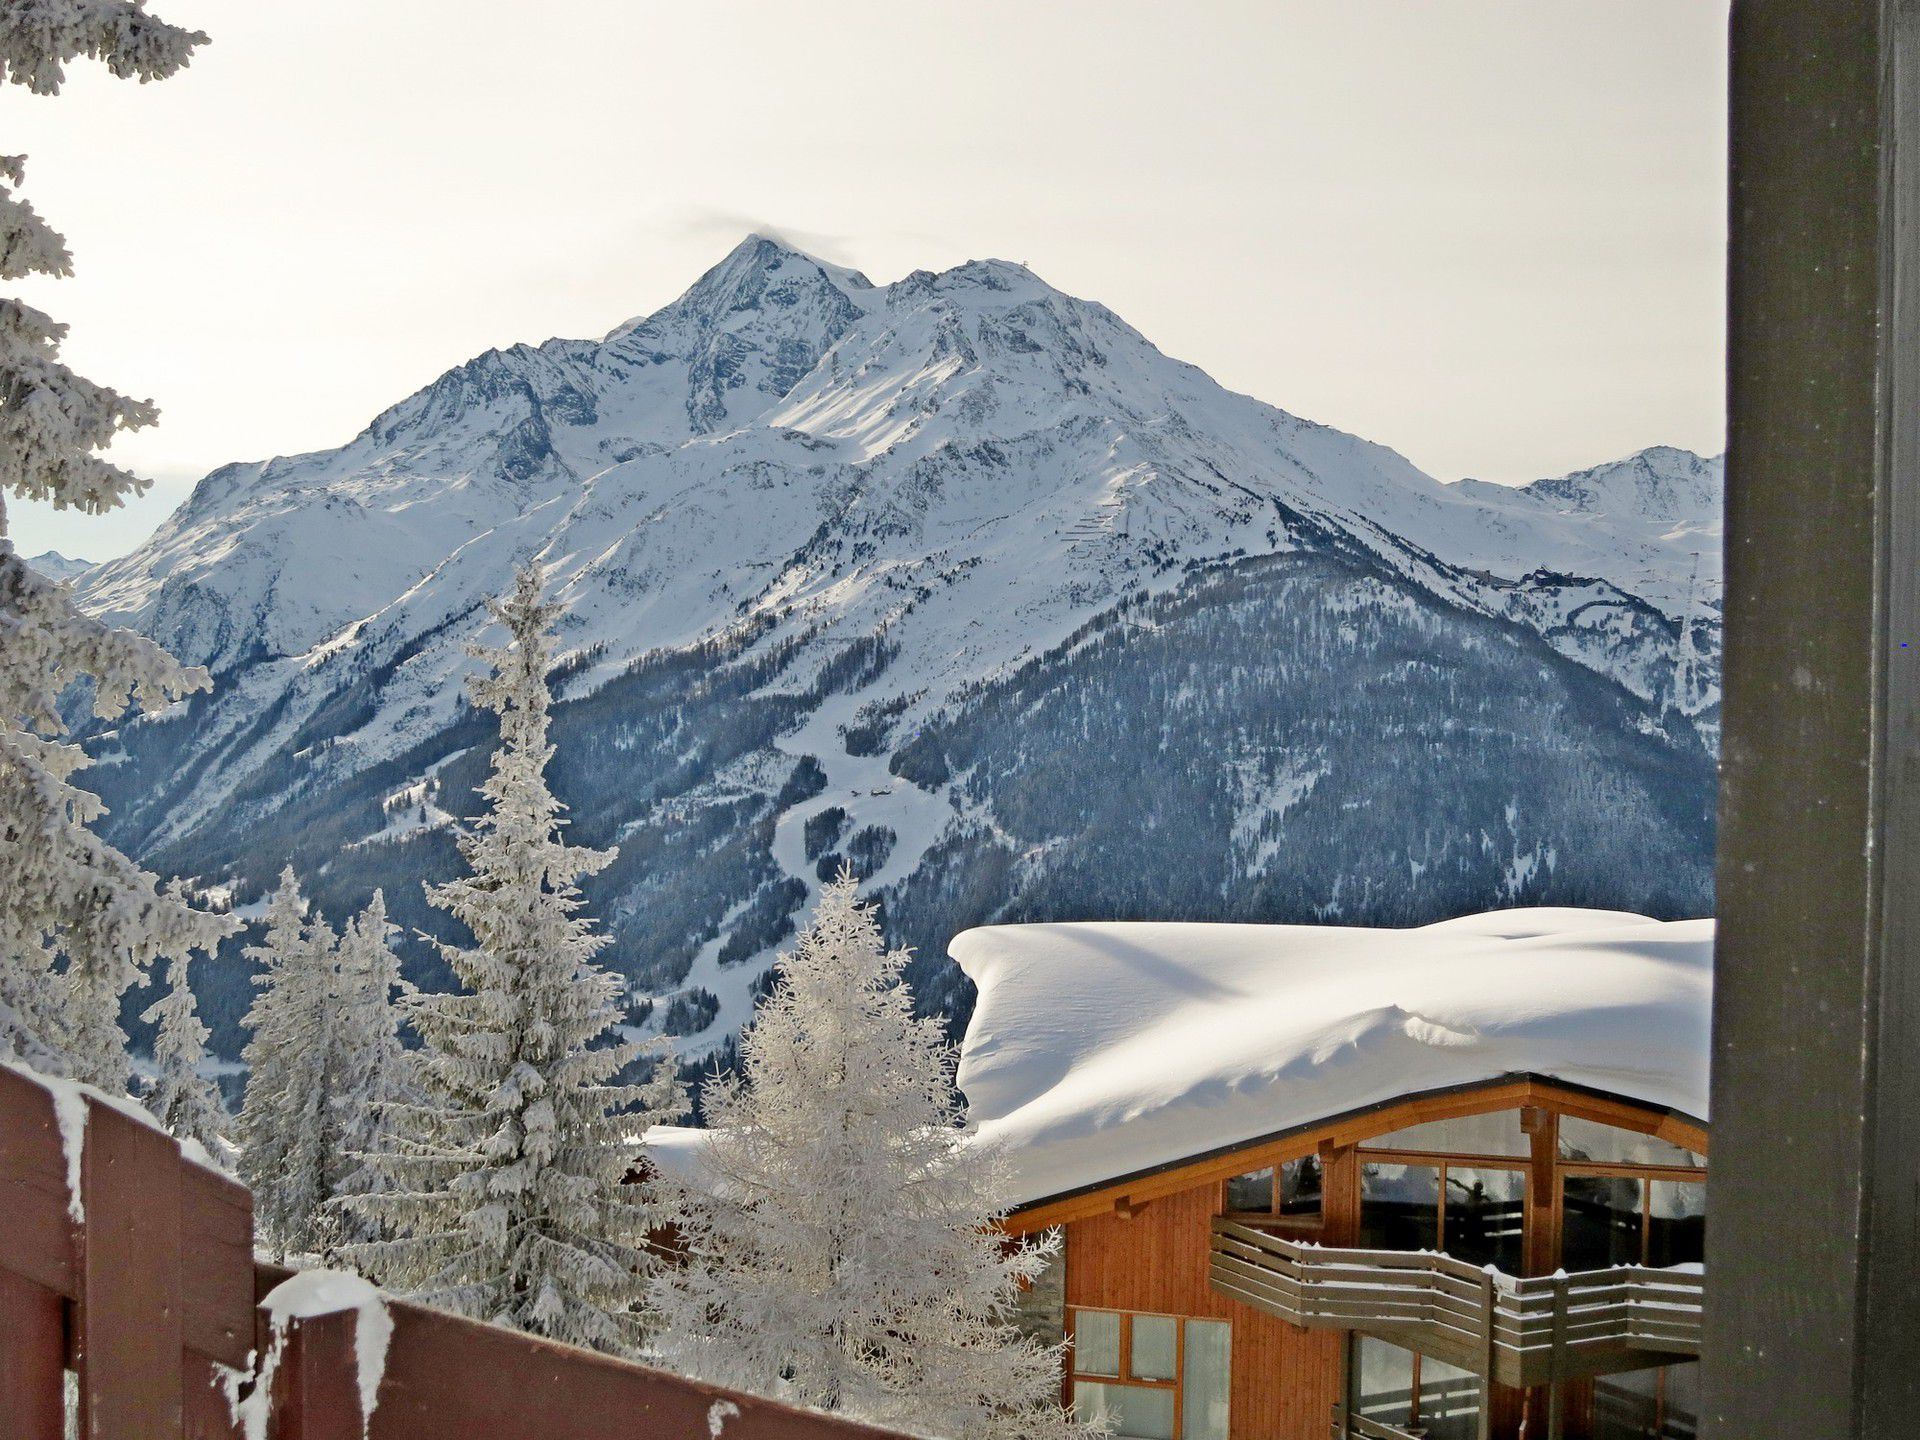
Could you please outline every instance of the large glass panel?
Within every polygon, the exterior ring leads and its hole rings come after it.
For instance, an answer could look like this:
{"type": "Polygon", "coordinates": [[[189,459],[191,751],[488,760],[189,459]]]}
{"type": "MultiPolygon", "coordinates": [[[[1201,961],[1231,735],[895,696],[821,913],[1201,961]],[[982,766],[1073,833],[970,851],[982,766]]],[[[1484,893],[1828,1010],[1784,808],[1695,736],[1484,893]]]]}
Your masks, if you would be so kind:
{"type": "Polygon", "coordinates": [[[1225,1206],[1229,1212],[1270,1212],[1273,1204],[1273,1168],[1268,1167],[1231,1178],[1227,1181],[1225,1206]]]}
{"type": "Polygon", "coordinates": [[[1642,1229],[1641,1216],[1642,1182],[1638,1179],[1571,1175],[1565,1179],[1562,1266],[1570,1271],[1603,1269],[1613,1265],[1641,1262],[1642,1229]]]}
{"type": "Polygon", "coordinates": [[[1510,1274],[1520,1274],[1523,1263],[1525,1172],[1517,1170],[1449,1165],[1446,1169],[1446,1196],[1442,1246],[1449,1255],[1475,1265],[1491,1264],[1510,1274]]]}
{"type": "Polygon", "coordinates": [[[1409,1351],[1369,1336],[1359,1336],[1356,1341],[1359,1370],[1358,1398],[1360,1413],[1366,1418],[1380,1423],[1404,1428],[1412,1423],[1414,1390],[1414,1355],[1409,1351]]]}
{"type": "Polygon", "coordinates": [[[1279,1180],[1279,1207],[1282,1214],[1307,1216],[1320,1214],[1322,1199],[1322,1173],[1318,1156],[1308,1156],[1285,1163],[1281,1168],[1279,1180]]]}
{"type": "Polygon", "coordinates": [[[1562,1116],[1559,1123],[1559,1151],[1561,1159],[1604,1164],[1681,1166],[1703,1168],[1706,1162],[1703,1157],[1655,1137],[1569,1116],[1562,1116]]]}
{"type": "Polygon", "coordinates": [[[1470,1372],[1444,1363],[1429,1356],[1422,1358],[1419,1370],[1417,1423],[1429,1440],[1476,1440],[1481,1393],[1481,1380],[1470,1372]]]}
{"type": "Polygon", "coordinates": [[[1660,1399],[1660,1370],[1646,1370],[1597,1377],[1594,1384],[1592,1432],[1595,1440],[1648,1440],[1661,1434],[1659,1423],[1660,1399]]]}
{"type": "Polygon", "coordinates": [[[1530,1156],[1529,1138],[1522,1129],[1519,1110],[1510,1109],[1410,1126],[1361,1142],[1363,1148],[1412,1150],[1452,1154],[1523,1158],[1530,1156]]]}
{"type": "Polygon", "coordinates": [[[1135,1315],[1132,1321],[1130,1374],[1133,1379],[1173,1381],[1178,1375],[1177,1354],[1177,1321],[1170,1316],[1135,1315]]]}
{"type": "Polygon", "coordinates": [[[1016,1303],[1016,1323],[1022,1334],[1049,1346],[1058,1346],[1066,1337],[1065,1278],[1065,1248],[1057,1226],[1048,1232],[1056,1242],[1050,1256],[1028,1285],[1020,1290],[1016,1303]]]}
{"type": "Polygon", "coordinates": [[[1647,1263],[1658,1267],[1704,1262],[1705,1183],[1655,1180],[1650,1182],[1649,1204],[1650,1210],[1647,1263]]]}
{"type": "Polygon", "coordinates": [[[1120,1316],[1111,1312],[1079,1309],[1075,1314],[1074,1348],[1071,1368],[1080,1375],[1118,1376],[1120,1352],[1120,1316]]]}
{"type": "Polygon", "coordinates": [[[1182,1440],[1229,1440],[1230,1355],[1231,1325],[1225,1321],[1189,1320],[1185,1322],[1185,1350],[1182,1392],[1182,1440]]]}
{"type": "Polygon", "coordinates": [[[1152,1388],[1079,1381],[1074,1384],[1074,1405],[1081,1418],[1092,1423],[1109,1425],[1113,1435],[1124,1440],[1174,1440],[1174,1391],[1170,1388],[1152,1388]]]}
{"type": "Polygon", "coordinates": [[[1361,1166],[1361,1247],[1409,1251],[1438,1248],[1439,1171],[1436,1167],[1372,1161],[1361,1166]]]}
{"type": "Polygon", "coordinates": [[[1699,1433],[1700,1395],[1700,1365],[1696,1362],[1672,1364],[1663,1370],[1662,1420],[1662,1440],[1695,1440],[1699,1433]]]}

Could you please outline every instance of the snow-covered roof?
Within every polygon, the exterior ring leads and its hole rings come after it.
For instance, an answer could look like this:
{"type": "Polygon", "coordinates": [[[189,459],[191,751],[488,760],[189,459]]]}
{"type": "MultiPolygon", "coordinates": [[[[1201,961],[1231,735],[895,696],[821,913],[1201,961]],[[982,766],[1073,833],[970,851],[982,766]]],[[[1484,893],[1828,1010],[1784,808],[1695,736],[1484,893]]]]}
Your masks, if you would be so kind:
{"type": "Polygon", "coordinates": [[[1092,1187],[1412,1095],[1528,1073],[1706,1119],[1713,921],[1662,922],[1623,912],[1543,908],[1493,912],[1411,929],[1167,923],[1066,923],[982,927],[957,935],[949,951],[980,990],[957,1076],[983,1140],[1004,1144],[1017,1182],[1010,1202],[1022,1205],[1092,1187]]]}

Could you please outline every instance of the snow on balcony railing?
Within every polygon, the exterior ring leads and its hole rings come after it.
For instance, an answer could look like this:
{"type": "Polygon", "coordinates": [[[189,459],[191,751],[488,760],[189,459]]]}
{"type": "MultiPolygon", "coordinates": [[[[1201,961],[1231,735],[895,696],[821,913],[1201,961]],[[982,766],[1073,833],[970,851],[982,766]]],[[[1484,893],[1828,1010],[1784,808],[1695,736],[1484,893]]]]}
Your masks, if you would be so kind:
{"type": "Polygon", "coordinates": [[[1517,1278],[1438,1254],[1327,1247],[1291,1241],[1247,1225],[1216,1218],[1212,1228],[1210,1274],[1214,1289],[1305,1328],[1341,1329],[1371,1335],[1513,1387],[1533,1386],[1582,1376],[1640,1369],[1698,1356],[1705,1274],[1697,1268],[1659,1269],[1636,1266],[1535,1278],[1517,1278]]]}

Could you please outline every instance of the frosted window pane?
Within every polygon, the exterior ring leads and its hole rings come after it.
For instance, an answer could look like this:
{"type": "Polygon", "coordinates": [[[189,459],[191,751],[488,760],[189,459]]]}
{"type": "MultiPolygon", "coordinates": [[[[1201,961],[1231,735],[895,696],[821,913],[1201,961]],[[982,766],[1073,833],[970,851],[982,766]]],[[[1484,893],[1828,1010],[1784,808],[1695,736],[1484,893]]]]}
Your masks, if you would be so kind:
{"type": "Polygon", "coordinates": [[[1231,1212],[1271,1212],[1273,1169],[1269,1167],[1228,1179],[1226,1194],[1226,1209],[1231,1212]]]}
{"type": "Polygon", "coordinates": [[[1174,1381],[1177,1374],[1176,1349],[1176,1322],[1172,1317],[1136,1315],[1132,1323],[1131,1365],[1130,1372],[1133,1379],[1174,1381]]]}
{"type": "Polygon", "coordinates": [[[1522,1129],[1519,1110],[1510,1109],[1420,1124],[1362,1141],[1363,1148],[1401,1149],[1465,1155],[1478,1155],[1525,1158],[1531,1153],[1529,1139],[1522,1129]]]}
{"type": "Polygon", "coordinates": [[[1120,1333],[1120,1316],[1109,1312],[1084,1310],[1076,1312],[1073,1359],[1073,1368],[1076,1373],[1117,1377],[1119,1373],[1120,1333]]]}
{"type": "Polygon", "coordinates": [[[1705,1168],[1703,1157],[1655,1137],[1569,1116],[1562,1116],[1559,1125],[1560,1157],[1565,1160],[1610,1164],[1683,1166],[1705,1168]]]}
{"type": "Polygon", "coordinates": [[[1084,1421],[1111,1424],[1113,1435],[1123,1440],[1174,1440],[1174,1393],[1172,1389],[1156,1389],[1082,1381],[1074,1385],[1074,1402],[1077,1414],[1084,1421]]]}
{"type": "Polygon", "coordinates": [[[1187,1320],[1182,1402],[1183,1408],[1183,1440],[1229,1440],[1230,1352],[1231,1324],[1219,1321],[1187,1320]]]}

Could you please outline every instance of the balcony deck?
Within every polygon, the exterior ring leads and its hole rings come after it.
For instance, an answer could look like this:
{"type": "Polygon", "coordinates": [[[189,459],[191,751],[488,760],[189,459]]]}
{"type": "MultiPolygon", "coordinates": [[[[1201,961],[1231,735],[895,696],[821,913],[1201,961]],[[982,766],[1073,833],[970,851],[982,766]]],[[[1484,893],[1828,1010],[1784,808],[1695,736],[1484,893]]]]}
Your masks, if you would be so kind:
{"type": "Polygon", "coordinates": [[[1663,1365],[1699,1355],[1704,1273],[1631,1266],[1537,1278],[1516,1278],[1437,1254],[1335,1248],[1299,1243],[1245,1224],[1217,1218],[1212,1226],[1210,1276],[1213,1289],[1306,1329],[1333,1329],[1368,1335],[1445,1362],[1506,1386],[1527,1387],[1663,1365]]]}

